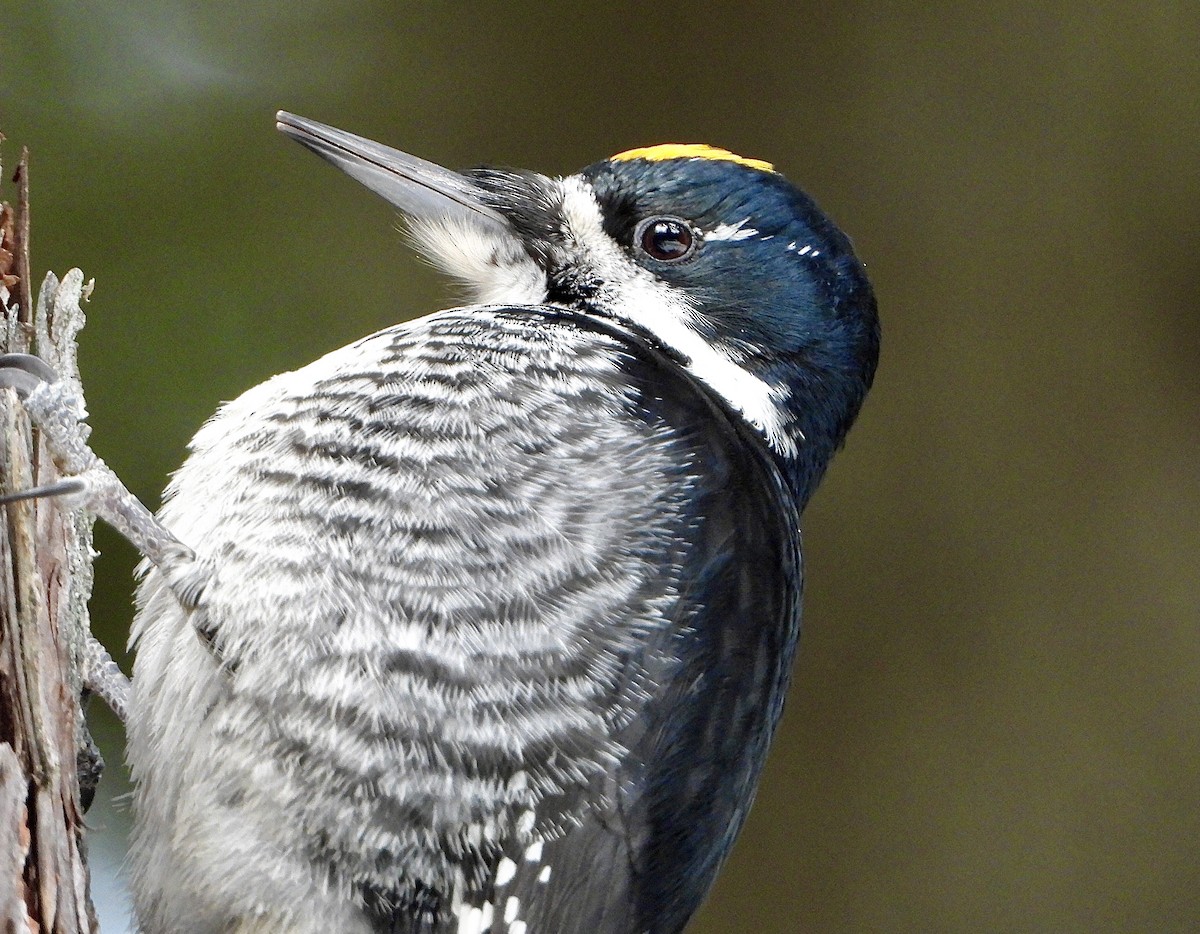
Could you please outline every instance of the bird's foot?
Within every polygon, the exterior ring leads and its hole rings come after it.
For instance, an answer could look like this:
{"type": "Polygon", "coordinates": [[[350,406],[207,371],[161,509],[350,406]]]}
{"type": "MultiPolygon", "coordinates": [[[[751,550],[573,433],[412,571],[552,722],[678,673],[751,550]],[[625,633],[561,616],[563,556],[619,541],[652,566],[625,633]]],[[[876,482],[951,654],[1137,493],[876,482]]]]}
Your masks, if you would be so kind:
{"type": "Polygon", "coordinates": [[[38,428],[63,478],[49,485],[0,496],[0,504],[36,497],[61,496],[111,525],[162,573],[167,585],[186,610],[199,606],[208,574],[200,569],[193,552],[166,529],[91,449],[86,441],[91,430],[83,421],[87,414],[81,397],[41,359],[27,354],[0,354],[0,388],[14,388],[34,425],[38,428]]]}
{"type": "Polygon", "coordinates": [[[89,633],[84,646],[82,680],[84,688],[101,698],[122,723],[126,722],[131,685],[129,679],[120,668],[105,647],[89,633]]]}

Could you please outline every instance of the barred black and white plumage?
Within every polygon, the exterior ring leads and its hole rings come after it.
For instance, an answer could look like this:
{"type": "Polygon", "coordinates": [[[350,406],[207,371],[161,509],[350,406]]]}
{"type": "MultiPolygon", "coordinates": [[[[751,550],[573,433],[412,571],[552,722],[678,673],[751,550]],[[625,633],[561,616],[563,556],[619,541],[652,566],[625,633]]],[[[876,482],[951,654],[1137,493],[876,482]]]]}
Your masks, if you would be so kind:
{"type": "Polygon", "coordinates": [[[801,617],[800,511],[857,411],[873,373],[878,338],[870,289],[843,236],[770,167],[715,150],[621,156],[565,180],[495,170],[457,175],[308,121],[283,116],[288,131],[392,199],[411,219],[417,240],[444,266],[474,282],[485,301],[387,329],[246,392],[204,426],[170,487],[161,522],[195,553],[189,574],[204,585],[193,606],[153,567],[141,587],[129,736],[137,818],[130,865],[139,921],[144,932],[415,934],[667,934],[681,930],[704,896],[745,817],[786,690],[801,617]],[[697,285],[673,259],[646,261],[636,241],[645,216],[686,217],[690,228],[662,227],[673,238],[699,238],[723,277],[697,285]]]}

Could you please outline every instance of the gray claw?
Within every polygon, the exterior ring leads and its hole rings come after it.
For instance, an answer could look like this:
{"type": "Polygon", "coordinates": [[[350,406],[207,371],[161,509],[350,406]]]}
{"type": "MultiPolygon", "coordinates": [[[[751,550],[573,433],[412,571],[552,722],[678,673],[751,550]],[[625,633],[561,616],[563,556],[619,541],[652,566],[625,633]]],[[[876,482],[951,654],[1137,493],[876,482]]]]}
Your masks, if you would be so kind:
{"type": "Polygon", "coordinates": [[[14,368],[25,371],[46,382],[57,382],[59,377],[55,370],[41,358],[34,355],[22,353],[9,353],[0,355],[0,368],[14,368]]]}
{"type": "Polygon", "coordinates": [[[56,482],[0,496],[0,506],[24,500],[55,497],[84,492],[87,488],[85,482],[78,478],[64,478],[56,482]]]}
{"type": "Polygon", "coordinates": [[[24,370],[9,368],[0,371],[0,388],[12,388],[16,390],[19,397],[23,399],[27,398],[38,386],[43,385],[44,381],[24,370]]]}
{"type": "Polygon", "coordinates": [[[26,397],[42,383],[53,383],[59,380],[58,374],[44,361],[34,355],[19,353],[0,354],[0,388],[14,388],[22,398],[26,397]]]}

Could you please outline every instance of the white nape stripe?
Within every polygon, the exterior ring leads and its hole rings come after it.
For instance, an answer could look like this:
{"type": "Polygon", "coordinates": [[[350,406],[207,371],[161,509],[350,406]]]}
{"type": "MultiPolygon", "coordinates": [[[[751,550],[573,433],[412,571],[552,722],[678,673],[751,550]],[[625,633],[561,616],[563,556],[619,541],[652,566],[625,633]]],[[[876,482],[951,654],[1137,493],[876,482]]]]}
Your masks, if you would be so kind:
{"type": "MultiPolygon", "coordinates": [[[[604,230],[599,205],[589,184],[577,175],[563,179],[564,214],[583,261],[592,266],[603,283],[602,303],[610,313],[650,333],[661,343],[687,359],[687,370],[719,395],[764,435],[772,448],[785,455],[795,455],[795,441],[786,433],[782,407],[786,391],[761,379],[739,364],[733,351],[707,338],[697,328],[698,313],[685,294],[634,263],[604,230]]],[[[744,239],[759,232],[743,226],[748,218],[736,225],[728,225],[727,239],[744,239]]]]}

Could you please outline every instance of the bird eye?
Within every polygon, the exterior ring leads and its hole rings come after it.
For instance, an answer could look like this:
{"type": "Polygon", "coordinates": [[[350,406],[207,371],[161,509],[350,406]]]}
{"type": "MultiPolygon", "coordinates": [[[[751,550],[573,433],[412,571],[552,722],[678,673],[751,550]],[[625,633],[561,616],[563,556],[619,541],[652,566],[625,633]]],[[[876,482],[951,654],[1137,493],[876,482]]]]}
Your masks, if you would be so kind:
{"type": "Polygon", "coordinates": [[[698,239],[690,225],[681,219],[673,217],[655,217],[641,221],[635,232],[634,242],[640,250],[653,259],[661,262],[672,263],[678,262],[690,257],[698,246],[698,239]]]}

